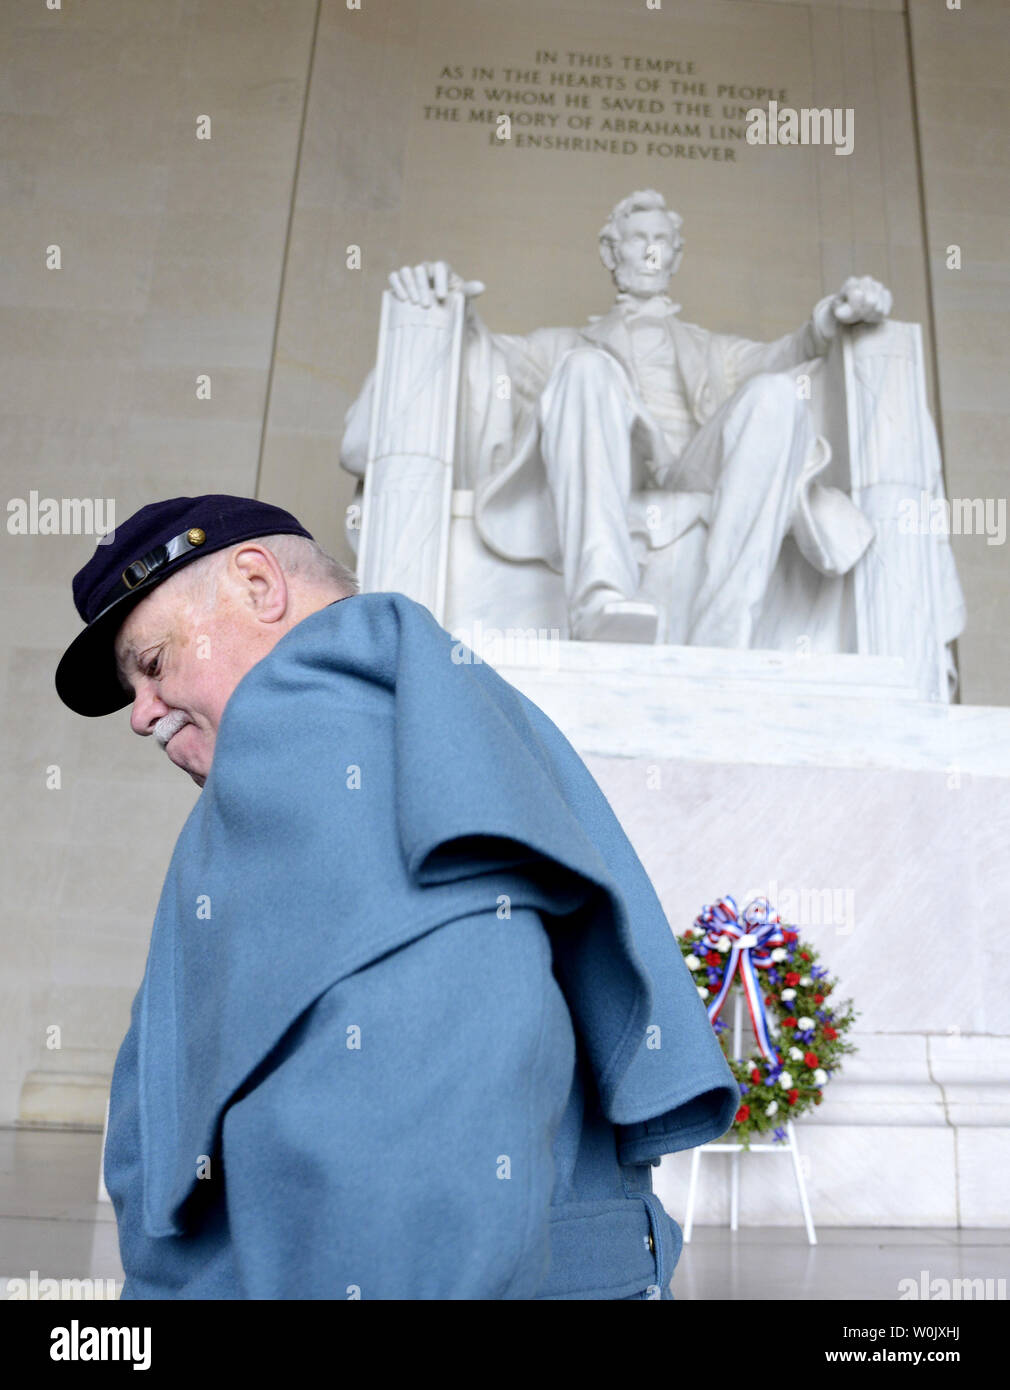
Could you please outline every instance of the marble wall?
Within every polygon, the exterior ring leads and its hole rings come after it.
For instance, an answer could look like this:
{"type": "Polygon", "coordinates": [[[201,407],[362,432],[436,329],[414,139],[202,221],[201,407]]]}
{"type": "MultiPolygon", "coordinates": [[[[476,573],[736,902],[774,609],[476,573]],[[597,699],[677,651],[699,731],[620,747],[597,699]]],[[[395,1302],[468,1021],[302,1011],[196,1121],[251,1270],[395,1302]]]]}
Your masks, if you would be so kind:
{"type": "MultiPolygon", "coordinates": [[[[316,9],[314,0],[262,0],[253,7],[208,0],[102,0],[84,5],[9,4],[0,8],[0,45],[8,70],[3,84],[2,461],[4,498],[112,498],[120,521],[153,499],[218,491],[254,495],[316,9]],[[196,376],[211,377],[211,400],[197,400],[196,376]],[[211,140],[195,138],[200,115],[211,115],[211,140]],[[46,269],[46,250],[59,245],[61,269],[46,269]]],[[[56,698],[52,679],[60,652],[81,627],[69,590],[72,575],[94,552],[89,535],[10,535],[5,529],[2,552],[4,749],[0,777],[6,866],[0,949],[0,1124],[18,1117],[101,1123],[109,1076],[143,969],[151,923],[174,840],[197,791],[153,745],[132,737],[127,711],[96,721],[75,716],[56,698]],[[59,1049],[46,1045],[53,1024],[61,1029],[59,1049]],[[57,767],[61,787],[46,787],[57,767]]]]}

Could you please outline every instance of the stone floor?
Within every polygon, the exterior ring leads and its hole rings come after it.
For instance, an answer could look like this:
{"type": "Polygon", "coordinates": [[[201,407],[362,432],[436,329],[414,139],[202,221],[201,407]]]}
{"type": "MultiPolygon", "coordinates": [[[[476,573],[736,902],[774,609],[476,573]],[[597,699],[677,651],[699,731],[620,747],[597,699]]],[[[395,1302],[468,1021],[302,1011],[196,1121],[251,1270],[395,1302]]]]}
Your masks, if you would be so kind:
{"type": "MultiPolygon", "coordinates": [[[[684,1247],[672,1286],[677,1300],[822,1299],[897,1300],[900,1280],[945,1279],[991,1279],[997,1295],[1006,1298],[1010,1280],[1010,1230],[935,1228],[819,1228],[817,1246],[809,1247],[802,1227],[743,1228],[734,1234],[724,1228],[696,1227],[692,1241],[684,1247]]],[[[0,1129],[0,1300],[7,1298],[9,1278],[67,1278],[114,1279],[120,1291],[123,1274],[119,1259],[116,1226],[111,1204],[95,1200],[102,1138],[100,1133],[0,1129]]]]}

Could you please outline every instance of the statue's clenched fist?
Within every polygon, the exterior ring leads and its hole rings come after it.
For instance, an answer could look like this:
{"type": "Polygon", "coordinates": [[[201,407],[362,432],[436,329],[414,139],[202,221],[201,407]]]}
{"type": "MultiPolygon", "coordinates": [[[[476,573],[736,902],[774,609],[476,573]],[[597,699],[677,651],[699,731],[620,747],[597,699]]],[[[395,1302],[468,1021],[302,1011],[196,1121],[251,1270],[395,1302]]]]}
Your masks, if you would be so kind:
{"type": "Polygon", "coordinates": [[[444,261],[419,263],[413,267],[405,266],[389,274],[389,284],[394,294],[403,302],[409,301],[420,307],[429,307],[435,302],[442,302],[450,291],[461,291],[468,299],[484,292],[485,286],[481,281],[465,281],[444,261]]]}
{"type": "Polygon", "coordinates": [[[892,293],[880,282],[869,276],[849,276],[838,292],[819,301],[813,312],[814,323],[825,339],[833,339],[837,333],[840,325],[853,325],[859,323],[878,323],[889,315],[892,305],[892,293]]]}
{"type": "Polygon", "coordinates": [[[869,276],[849,276],[834,299],[832,310],[836,319],[846,324],[879,322],[890,314],[893,300],[891,293],[882,283],[869,276]]]}

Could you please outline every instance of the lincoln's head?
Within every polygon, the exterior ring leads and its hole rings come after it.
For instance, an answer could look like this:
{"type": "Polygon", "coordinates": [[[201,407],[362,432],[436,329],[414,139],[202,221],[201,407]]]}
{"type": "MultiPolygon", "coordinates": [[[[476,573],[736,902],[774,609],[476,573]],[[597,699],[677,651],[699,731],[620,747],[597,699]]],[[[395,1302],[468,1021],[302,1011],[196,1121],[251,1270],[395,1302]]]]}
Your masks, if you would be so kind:
{"type": "Polygon", "coordinates": [[[600,254],[618,289],[642,298],[665,292],[672,276],[679,267],[683,251],[682,218],[668,207],[662,194],[654,190],[633,192],[616,204],[599,235],[600,254]]]}

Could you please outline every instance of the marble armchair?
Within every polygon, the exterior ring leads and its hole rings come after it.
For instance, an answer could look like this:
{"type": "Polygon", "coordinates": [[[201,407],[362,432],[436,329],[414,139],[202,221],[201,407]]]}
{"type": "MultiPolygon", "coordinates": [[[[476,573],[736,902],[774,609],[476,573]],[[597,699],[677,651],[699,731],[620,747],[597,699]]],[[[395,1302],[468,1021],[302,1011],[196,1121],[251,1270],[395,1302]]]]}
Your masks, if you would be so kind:
{"type": "MultiPolygon", "coordinates": [[[[947,535],[907,523],[909,498],[922,516],[944,493],[938,442],[927,404],[920,325],[889,320],[840,331],[827,356],[806,364],[815,429],[829,443],[831,458],[819,480],[847,492],[874,527],[875,538],[852,572],[830,579],[810,566],[791,535],[786,535],[751,646],[799,654],[824,652],[901,657],[907,684],[928,700],[949,701],[957,683],[949,644],[964,626],[963,600],[947,535]]],[[[466,460],[458,457],[461,358],[465,307],[462,293],[452,292],[441,305],[422,309],[384,291],[377,363],[370,385],[367,451],[359,416],[345,436],[341,462],[353,472],[366,462],[347,521],[362,591],[398,590],[426,604],[443,625],[468,640],[475,628],[550,632],[568,639],[563,577],[544,563],[506,561],[485,543],[474,520],[475,497],[466,460]]],[[[631,509],[658,530],[658,545],[642,552],[642,595],[658,605],[664,620],[657,641],[670,645],[683,643],[685,619],[705,544],[710,496],[648,490],[632,494],[631,509]]]]}

